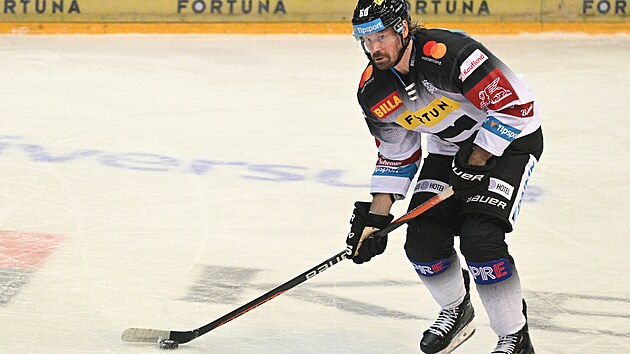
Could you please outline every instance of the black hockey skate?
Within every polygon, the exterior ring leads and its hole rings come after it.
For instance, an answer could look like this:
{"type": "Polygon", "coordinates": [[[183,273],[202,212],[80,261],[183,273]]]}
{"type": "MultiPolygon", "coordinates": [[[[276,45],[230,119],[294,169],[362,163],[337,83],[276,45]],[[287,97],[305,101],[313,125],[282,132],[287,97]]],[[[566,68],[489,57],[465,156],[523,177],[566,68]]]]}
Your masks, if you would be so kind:
{"type": "MultiPolygon", "coordinates": [[[[524,327],[516,333],[506,336],[500,336],[496,347],[491,354],[536,354],[529,336],[527,322],[524,327]]],[[[523,312],[527,320],[527,310],[525,300],[523,300],[523,312]]]]}
{"type": "Polygon", "coordinates": [[[535,354],[535,352],[529,336],[527,323],[519,332],[506,336],[500,336],[497,345],[492,354],[535,354]]]}
{"type": "Polygon", "coordinates": [[[466,290],[466,294],[462,303],[454,309],[449,309],[440,311],[438,318],[424,333],[420,343],[420,347],[423,353],[432,354],[445,354],[450,353],[473,335],[476,330],[472,321],[474,317],[474,310],[470,301],[469,286],[469,275],[467,271],[463,269],[464,278],[466,290]]]}

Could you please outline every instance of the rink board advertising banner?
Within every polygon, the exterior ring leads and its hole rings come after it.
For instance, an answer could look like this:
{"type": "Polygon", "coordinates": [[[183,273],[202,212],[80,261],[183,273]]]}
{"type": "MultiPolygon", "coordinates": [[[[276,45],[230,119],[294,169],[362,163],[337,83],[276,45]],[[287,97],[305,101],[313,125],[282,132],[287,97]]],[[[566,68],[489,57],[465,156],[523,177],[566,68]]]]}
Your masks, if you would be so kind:
{"type": "MultiPolygon", "coordinates": [[[[149,0],[0,0],[0,22],[49,22],[148,23],[162,22],[167,23],[275,22],[346,22],[350,21],[356,0],[149,0]]],[[[410,0],[408,4],[414,19],[422,19],[429,22],[628,22],[629,0],[410,0]]]]}

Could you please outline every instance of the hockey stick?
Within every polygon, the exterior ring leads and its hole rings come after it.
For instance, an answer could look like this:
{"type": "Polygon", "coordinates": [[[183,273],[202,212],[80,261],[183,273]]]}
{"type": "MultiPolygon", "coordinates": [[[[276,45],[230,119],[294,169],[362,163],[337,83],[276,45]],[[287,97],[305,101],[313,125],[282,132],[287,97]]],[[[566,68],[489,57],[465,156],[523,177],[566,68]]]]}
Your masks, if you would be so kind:
{"type": "MultiPolygon", "coordinates": [[[[196,329],[188,331],[176,331],[136,328],[128,328],[122,334],[122,340],[128,342],[151,342],[156,343],[163,340],[169,340],[177,344],[182,343],[186,343],[219,327],[227,323],[282,294],[288,290],[323,272],[346,258],[344,250],[305,272],[240,307],[205,325],[196,329]]],[[[389,225],[371,235],[373,237],[381,237],[387,234],[413,219],[452,195],[454,193],[450,185],[447,189],[418,206],[399,218],[395,220],[389,225]]]]}

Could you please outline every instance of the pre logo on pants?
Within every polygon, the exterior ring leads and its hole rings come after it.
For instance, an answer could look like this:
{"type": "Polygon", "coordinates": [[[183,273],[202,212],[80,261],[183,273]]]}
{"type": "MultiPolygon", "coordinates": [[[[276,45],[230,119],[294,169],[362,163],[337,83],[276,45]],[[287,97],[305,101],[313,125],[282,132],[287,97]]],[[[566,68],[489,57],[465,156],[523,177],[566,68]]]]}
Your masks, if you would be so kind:
{"type": "Polygon", "coordinates": [[[508,279],[512,274],[510,262],[504,258],[500,258],[502,259],[481,263],[475,263],[467,262],[470,272],[473,277],[475,282],[482,285],[493,284],[508,279]]]}
{"type": "Polygon", "coordinates": [[[448,259],[442,259],[429,263],[422,263],[416,262],[410,259],[409,259],[418,274],[424,276],[433,276],[437,275],[441,273],[450,267],[450,263],[448,259]]]}

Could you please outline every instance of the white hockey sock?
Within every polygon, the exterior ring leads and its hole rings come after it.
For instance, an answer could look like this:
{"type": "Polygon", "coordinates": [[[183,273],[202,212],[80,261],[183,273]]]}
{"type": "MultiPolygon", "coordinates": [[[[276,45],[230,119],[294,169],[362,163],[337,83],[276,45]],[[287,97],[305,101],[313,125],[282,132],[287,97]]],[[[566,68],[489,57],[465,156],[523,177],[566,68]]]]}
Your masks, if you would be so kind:
{"type": "Polygon", "coordinates": [[[425,286],[427,287],[435,301],[440,305],[442,309],[449,309],[458,306],[463,300],[466,294],[460,261],[456,254],[448,259],[450,266],[440,274],[432,276],[419,276],[425,286]]]}
{"type": "Polygon", "coordinates": [[[491,327],[497,335],[502,336],[513,334],[520,330],[525,325],[526,320],[523,314],[522,301],[522,294],[520,281],[517,270],[513,266],[511,277],[498,283],[484,285],[476,284],[477,290],[489,318],[491,327]]]}

